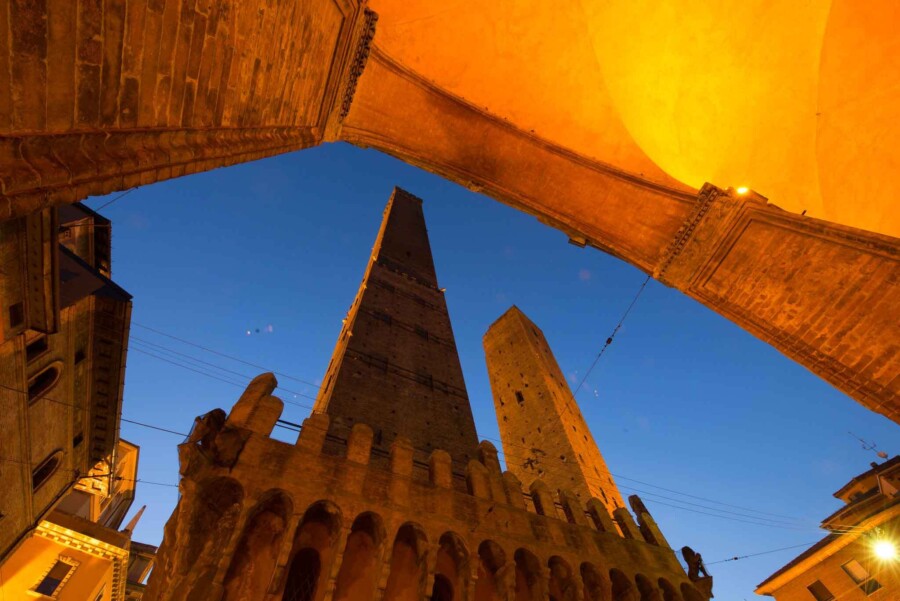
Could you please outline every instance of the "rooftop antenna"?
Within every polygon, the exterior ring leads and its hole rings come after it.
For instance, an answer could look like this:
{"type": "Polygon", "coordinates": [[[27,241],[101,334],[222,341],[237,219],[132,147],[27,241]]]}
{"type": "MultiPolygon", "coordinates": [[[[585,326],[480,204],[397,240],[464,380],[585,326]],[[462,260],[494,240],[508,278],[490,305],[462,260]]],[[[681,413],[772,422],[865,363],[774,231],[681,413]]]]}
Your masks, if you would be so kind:
{"type": "Polygon", "coordinates": [[[871,451],[875,452],[878,457],[882,459],[888,459],[888,454],[884,451],[876,450],[878,446],[874,443],[869,443],[865,440],[851,432],[848,431],[848,434],[860,441],[862,444],[862,448],[867,451],[871,451]]]}

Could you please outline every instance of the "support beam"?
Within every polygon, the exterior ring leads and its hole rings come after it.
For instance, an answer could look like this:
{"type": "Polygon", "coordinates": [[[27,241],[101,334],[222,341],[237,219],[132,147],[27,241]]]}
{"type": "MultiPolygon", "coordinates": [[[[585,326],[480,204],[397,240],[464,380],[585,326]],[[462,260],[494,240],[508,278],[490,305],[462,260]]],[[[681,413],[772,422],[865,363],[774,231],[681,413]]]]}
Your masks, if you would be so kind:
{"type": "Polygon", "coordinates": [[[46,207],[316,145],[351,101],[354,84],[363,67],[377,17],[354,0],[318,0],[282,2],[177,2],[172,0],[110,1],[95,10],[70,0],[14,1],[0,15],[0,219],[22,216],[46,207]]]}
{"type": "Polygon", "coordinates": [[[659,281],[679,289],[760,338],[872,410],[900,423],[900,278],[900,240],[790,213],[766,203],[762,197],[742,196],[707,184],[701,191],[692,218],[686,222],[653,274],[659,281]]]}
{"type": "Polygon", "coordinates": [[[624,260],[708,306],[803,365],[867,407],[900,422],[900,268],[900,240],[785,212],[752,192],[743,196],[708,184],[699,193],[676,182],[654,182],[576,154],[530,134],[437,87],[392,60],[375,47],[338,136],[359,146],[375,148],[529,213],[566,233],[576,244],[589,244],[624,260]]]}
{"type": "Polygon", "coordinates": [[[689,217],[696,201],[697,191],[676,181],[653,182],[600,162],[588,159],[524,131],[439,88],[386,56],[374,46],[347,117],[342,121],[339,139],[361,146],[375,148],[531,214],[576,238],[588,239],[603,250],[620,257],[648,272],[655,267],[682,223],[689,217]]]}
{"type": "Polygon", "coordinates": [[[576,244],[589,244],[626,261],[707,305],[804,365],[873,410],[900,422],[900,330],[895,316],[900,314],[900,240],[791,214],[760,201],[707,186],[698,191],[658,174],[630,173],[555,145],[448,93],[371,47],[377,16],[356,0],[201,2],[165,0],[108,1],[101,12],[70,0],[13,1],[0,14],[0,219],[22,217],[49,206],[337,140],[376,148],[531,214],[566,233],[576,244]]]}

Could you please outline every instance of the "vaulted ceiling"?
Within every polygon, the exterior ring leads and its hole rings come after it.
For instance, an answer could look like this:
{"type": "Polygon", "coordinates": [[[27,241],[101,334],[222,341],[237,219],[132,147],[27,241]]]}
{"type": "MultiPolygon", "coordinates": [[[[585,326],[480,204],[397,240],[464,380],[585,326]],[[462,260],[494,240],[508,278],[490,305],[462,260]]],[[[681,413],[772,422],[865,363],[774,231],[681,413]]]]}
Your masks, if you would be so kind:
{"type": "Polygon", "coordinates": [[[369,5],[379,16],[375,44],[393,59],[442,88],[538,136],[592,158],[663,184],[675,179],[698,189],[706,180],[720,186],[748,186],[786,210],[889,235],[900,236],[900,212],[895,192],[900,174],[900,146],[894,142],[900,132],[900,38],[894,31],[900,20],[900,5],[892,0],[873,0],[862,5],[848,0],[793,2],[706,0],[625,0],[550,2],[534,0],[475,1],[371,0],[369,5]]]}

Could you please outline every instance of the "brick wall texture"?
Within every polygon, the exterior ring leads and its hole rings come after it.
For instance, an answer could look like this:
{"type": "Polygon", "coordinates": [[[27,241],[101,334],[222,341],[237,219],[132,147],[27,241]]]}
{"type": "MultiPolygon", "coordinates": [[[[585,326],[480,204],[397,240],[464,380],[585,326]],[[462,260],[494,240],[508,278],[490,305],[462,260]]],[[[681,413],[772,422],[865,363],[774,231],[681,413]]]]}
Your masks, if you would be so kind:
{"type": "Polygon", "coordinates": [[[585,501],[595,496],[603,502],[609,514],[625,505],[612,477],[543,334],[532,321],[514,306],[492,325],[483,339],[491,387],[508,469],[527,485],[537,479],[544,481],[552,491],[569,490],[585,501]]]}
{"type": "Polygon", "coordinates": [[[0,217],[20,214],[50,203],[69,202],[94,195],[297,149],[318,143],[336,93],[336,86],[358,10],[351,3],[212,0],[8,0],[0,11],[0,185],[7,200],[0,217]]]}
{"type": "Polygon", "coordinates": [[[386,454],[397,435],[410,439],[420,461],[426,461],[432,450],[440,448],[449,452],[459,468],[474,457],[478,441],[444,295],[438,286],[424,219],[421,200],[396,188],[385,210],[384,217],[363,281],[346,319],[316,403],[316,409],[330,415],[332,432],[346,439],[354,423],[366,423],[374,429],[374,446],[386,454]]]}

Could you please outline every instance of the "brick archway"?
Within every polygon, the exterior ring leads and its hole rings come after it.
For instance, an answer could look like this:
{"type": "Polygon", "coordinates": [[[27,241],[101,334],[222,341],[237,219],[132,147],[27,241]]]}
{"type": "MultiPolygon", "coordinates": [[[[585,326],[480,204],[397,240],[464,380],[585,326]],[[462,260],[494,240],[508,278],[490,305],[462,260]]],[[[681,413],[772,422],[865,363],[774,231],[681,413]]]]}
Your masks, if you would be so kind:
{"type": "Polygon", "coordinates": [[[373,46],[377,16],[356,0],[260,3],[211,0],[88,3],[48,0],[42,3],[13,1],[0,17],[0,62],[0,218],[26,217],[41,208],[338,140],[378,149],[530,213],[569,236],[573,243],[593,246],[622,259],[706,305],[816,373],[870,409],[900,421],[896,314],[900,311],[900,242],[894,238],[782,211],[759,196],[706,186],[699,191],[671,179],[651,179],[578,154],[521,129],[439,88],[373,46]]]}

